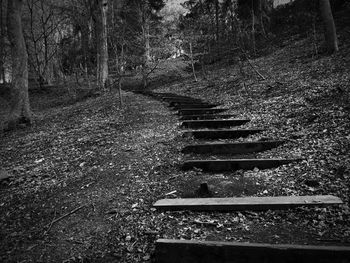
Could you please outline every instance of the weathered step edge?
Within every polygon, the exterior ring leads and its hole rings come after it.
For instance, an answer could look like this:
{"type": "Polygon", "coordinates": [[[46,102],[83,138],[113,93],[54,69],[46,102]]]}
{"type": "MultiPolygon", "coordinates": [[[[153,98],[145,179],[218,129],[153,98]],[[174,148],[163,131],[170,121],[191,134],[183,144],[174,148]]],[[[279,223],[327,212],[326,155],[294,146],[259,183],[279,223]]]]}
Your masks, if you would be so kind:
{"type": "Polygon", "coordinates": [[[181,127],[190,128],[205,128],[203,127],[213,128],[236,126],[242,125],[249,122],[251,120],[247,119],[233,119],[227,120],[223,119],[219,119],[217,120],[199,120],[183,121],[181,125],[181,127]]]}
{"type": "Polygon", "coordinates": [[[185,98],[175,98],[166,97],[162,98],[162,100],[168,102],[168,103],[175,102],[180,102],[180,103],[182,102],[186,103],[187,102],[204,102],[203,100],[195,98],[189,98],[191,97],[185,98]]]}
{"type": "Polygon", "coordinates": [[[181,210],[202,211],[218,211],[222,212],[239,211],[243,211],[247,210],[252,211],[277,210],[288,209],[304,206],[316,206],[339,205],[343,203],[341,199],[335,196],[329,195],[317,195],[313,196],[287,196],[265,197],[244,197],[222,198],[190,198],[162,199],[153,204],[156,209],[160,210],[177,211],[181,210]]]}
{"type": "Polygon", "coordinates": [[[255,263],[259,262],[278,263],[350,263],[350,247],[342,246],[327,246],[305,245],[283,244],[244,243],[240,242],[199,241],[195,240],[182,240],[158,239],[156,242],[156,263],[255,263]]]}
{"type": "Polygon", "coordinates": [[[186,154],[189,153],[195,153],[200,154],[198,153],[225,154],[239,154],[256,152],[265,151],[282,145],[285,141],[281,141],[275,140],[277,141],[259,141],[253,142],[231,143],[216,143],[196,144],[188,145],[183,148],[181,152],[186,154]]]}
{"type": "Polygon", "coordinates": [[[184,109],[178,110],[178,114],[181,115],[185,115],[202,114],[211,114],[223,112],[227,111],[229,109],[223,108],[209,108],[211,109],[205,108],[192,108],[190,109],[184,109]]]}
{"type": "Polygon", "coordinates": [[[203,103],[199,103],[201,104],[184,104],[180,105],[170,106],[170,108],[174,110],[191,109],[209,109],[219,106],[217,105],[203,103]]]}
{"type": "Polygon", "coordinates": [[[210,105],[214,105],[219,106],[218,104],[214,104],[209,102],[201,101],[202,102],[194,101],[173,101],[171,102],[167,102],[169,106],[179,106],[184,105],[199,104],[210,105]]]}
{"type": "Polygon", "coordinates": [[[245,137],[254,134],[259,133],[264,131],[264,129],[223,129],[219,130],[213,129],[214,130],[209,129],[207,130],[187,130],[183,132],[183,137],[189,137],[193,136],[194,138],[203,139],[233,139],[241,137],[245,137]]]}
{"type": "Polygon", "coordinates": [[[210,114],[200,114],[198,115],[185,115],[180,117],[180,120],[184,121],[189,120],[202,120],[219,119],[225,119],[234,118],[238,116],[231,114],[222,114],[218,115],[210,114]]]}
{"type": "Polygon", "coordinates": [[[256,168],[263,169],[269,169],[294,162],[301,161],[304,159],[298,158],[294,159],[232,159],[210,160],[193,160],[185,161],[182,166],[182,170],[189,170],[195,168],[201,169],[204,171],[216,172],[223,171],[249,170],[256,168]]]}

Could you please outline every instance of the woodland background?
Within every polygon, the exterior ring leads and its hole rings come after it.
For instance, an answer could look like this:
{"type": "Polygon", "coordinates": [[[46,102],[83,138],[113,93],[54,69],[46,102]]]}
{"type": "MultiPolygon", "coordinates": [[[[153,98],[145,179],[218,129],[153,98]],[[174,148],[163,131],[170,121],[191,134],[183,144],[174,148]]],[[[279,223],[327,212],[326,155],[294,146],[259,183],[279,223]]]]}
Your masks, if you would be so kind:
{"type": "Polygon", "coordinates": [[[149,262],[153,260],[154,242],[157,238],[165,238],[299,244],[346,245],[350,244],[350,122],[349,118],[350,104],[350,2],[345,0],[319,1],[296,0],[280,6],[281,1],[205,0],[177,1],[148,1],[76,0],[72,1],[16,0],[2,0],[1,4],[0,73],[0,114],[1,120],[0,153],[0,262],[149,262]],[[151,91],[176,93],[201,99],[228,108],[228,113],[252,120],[242,128],[265,127],[265,132],[245,139],[249,141],[276,139],[286,140],[285,144],[275,149],[257,154],[256,158],[302,157],[304,162],[266,170],[236,171],[228,175],[220,174],[216,177],[198,171],[180,172],[179,165],[185,157],[179,152],[188,141],[182,139],[177,118],[162,104],[143,95],[151,91]],[[151,208],[154,202],[174,192],[173,197],[193,197],[199,185],[204,180],[219,197],[333,194],[342,199],[344,206],[328,208],[305,208],[296,210],[221,214],[188,212],[160,213],[151,208]]]}

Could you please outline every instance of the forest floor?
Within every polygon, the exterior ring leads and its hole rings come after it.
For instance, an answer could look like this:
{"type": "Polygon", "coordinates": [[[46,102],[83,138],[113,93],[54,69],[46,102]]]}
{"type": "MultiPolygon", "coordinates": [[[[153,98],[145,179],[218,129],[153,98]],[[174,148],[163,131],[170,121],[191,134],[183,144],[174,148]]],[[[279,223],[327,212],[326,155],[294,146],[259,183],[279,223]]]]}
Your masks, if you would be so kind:
{"type": "Polygon", "coordinates": [[[266,132],[246,138],[246,140],[267,139],[286,139],[286,143],[275,149],[256,154],[255,157],[303,157],[302,162],[265,170],[240,171],[212,175],[197,170],[185,172],[179,169],[181,162],[190,156],[181,155],[180,149],[191,140],[182,138],[177,116],[159,102],[138,94],[124,92],[124,108],[118,108],[118,96],[114,93],[64,106],[38,108],[36,122],[32,128],[2,134],[0,140],[0,155],[2,167],[14,175],[0,184],[0,262],[151,262],[154,249],[154,241],[158,238],[169,238],[303,244],[350,245],[350,212],[349,207],[350,185],[350,92],[349,88],[350,68],[350,43],[346,42],[347,35],[341,41],[340,52],[333,56],[321,55],[314,56],[309,39],[290,39],[272,54],[252,60],[252,64],[266,79],[262,80],[246,62],[243,75],[237,66],[220,64],[207,68],[206,79],[200,76],[198,83],[189,78],[173,84],[160,87],[155,91],[189,95],[220,104],[238,116],[250,118],[251,122],[242,127],[264,127],[266,132]],[[159,212],[151,207],[156,200],[167,197],[191,197],[196,195],[196,190],[202,181],[207,182],[216,196],[264,196],[332,194],[341,198],[345,204],[337,207],[305,208],[283,211],[219,213],[177,212],[159,212]]]}

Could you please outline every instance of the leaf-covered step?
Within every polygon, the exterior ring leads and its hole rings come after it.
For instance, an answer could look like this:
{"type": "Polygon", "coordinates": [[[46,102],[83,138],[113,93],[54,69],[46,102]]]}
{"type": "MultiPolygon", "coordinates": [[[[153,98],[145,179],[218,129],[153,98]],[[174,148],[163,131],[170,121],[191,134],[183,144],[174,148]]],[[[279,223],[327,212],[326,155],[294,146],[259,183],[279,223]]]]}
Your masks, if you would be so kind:
{"type": "Polygon", "coordinates": [[[220,198],[186,198],[166,199],[162,199],[153,204],[156,209],[172,211],[186,210],[197,211],[219,211],[223,212],[236,211],[247,211],[280,210],[294,208],[302,206],[317,206],[338,205],[343,203],[340,198],[330,195],[316,195],[314,196],[286,196],[264,197],[242,197],[220,198]]]}
{"type": "Polygon", "coordinates": [[[179,115],[183,115],[182,116],[186,115],[203,114],[211,114],[223,112],[227,111],[228,109],[221,108],[217,109],[195,108],[196,109],[191,108],[193,109],[183,109],[178,111],[179,115]]]}
{"type": "Polygon", "coordinates": [[[213,129],[209,129],[207,130],[192,130],[184,131],[183,136],[185,137],[189,137],[193,136],[194,138],[201,139],[234,139],[242,137],[246,137],[250,135],[258,133],[264,131],[263,129],[225,129],[219,130],[213,129]]]}
{"type": "Polygon", "coordinates": [[[283,143],[283,141],[256,141],[258,142],[253,142],[231,143],[215,143],[195,144],[186,146],[182,149],[182,153],[210,154],[241,154],[257,152],[264,151],[277,147],[283,143]]]}
{"type": "Polygon", "coordinates": [[[229,127],[242,125],[250,121],[251,120],[245,119],[236,119],[226,120],[220,119],[222,120],[197,120],[187,121],[183,121],[181,126],[187,128],[225,128],[229,127]]]}
{"type": "Polygon", "coordinates": [[[218,119],[227,119],[236,117],[236,115],[228,114],[222,114],[218,115],[214,114],[198,114],[196,115],[185,115],[180,117],[180,120],[201,120],[218,119]]]}
{"type": "Polygon", "coordinates": [[[214,172],[230,171],[241,170],[251,170],[255,168],[264,169],[268,169],[291,163],[292,162],[300,161],[303,159],[227,159],[223,160],[193,160],[185,161],[182,166],[182,170],[187,170],[195,168],[202,169],[203,171],[214,172]]]}
{"type": "Polygon", "coordinates": [[[342,263],[349,262],[350,254],[350,246],[324,246],[306,245],[284,244],[273,244],[253,243],[213,241],[184,240],[162,239],[158,239],[156,242],[155,258],[157,263],[255,263],[259,262],[278,263],[314,263],[318,262],[327,263],[342,263]]]}

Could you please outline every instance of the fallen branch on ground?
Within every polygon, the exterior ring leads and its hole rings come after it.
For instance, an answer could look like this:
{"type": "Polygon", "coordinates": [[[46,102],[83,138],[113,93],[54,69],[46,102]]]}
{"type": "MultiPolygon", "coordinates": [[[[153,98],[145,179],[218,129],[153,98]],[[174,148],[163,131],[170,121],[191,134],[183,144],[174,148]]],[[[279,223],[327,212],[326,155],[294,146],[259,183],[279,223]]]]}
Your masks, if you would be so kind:
{"type": "Polygon", "coordinates": [[[50,223],[48,228],[46,232],[44,233],[47,234],[48,234],[48,233],[51,229],[54,224],[63,219],[76,212],[85,207],[86,207],[86,205],[82,205],[75,209],[56,219],[55,219],[50,223]]]}

